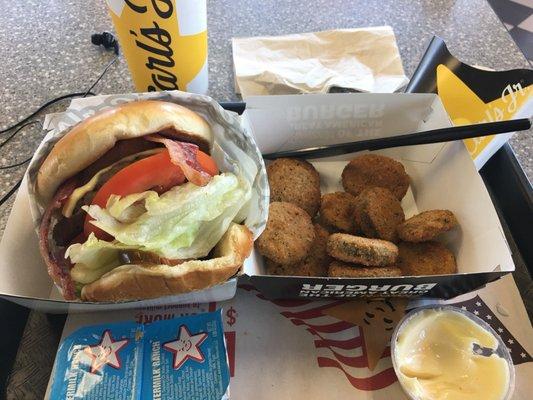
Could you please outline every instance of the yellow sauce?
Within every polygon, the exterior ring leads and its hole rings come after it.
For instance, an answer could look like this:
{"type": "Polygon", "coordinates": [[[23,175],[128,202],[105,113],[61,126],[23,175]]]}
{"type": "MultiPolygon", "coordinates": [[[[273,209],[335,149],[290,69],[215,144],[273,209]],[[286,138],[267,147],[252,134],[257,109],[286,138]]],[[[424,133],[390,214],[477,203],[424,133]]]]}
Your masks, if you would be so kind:
{"type": "Polygon", "coordinates": [[[504,398],[508,390],[510,378],[507,361],[495,354],[488,356],[477,354],[474,350],[474,343],[484,348],[497,349],[498,342],[494,335],[461,313],[444,309],[427,309],[420,312],[404,323],[397,336],[394,354],[398,378],[404,389],[413,399],[428,400],[500,400],[504,398]]]}

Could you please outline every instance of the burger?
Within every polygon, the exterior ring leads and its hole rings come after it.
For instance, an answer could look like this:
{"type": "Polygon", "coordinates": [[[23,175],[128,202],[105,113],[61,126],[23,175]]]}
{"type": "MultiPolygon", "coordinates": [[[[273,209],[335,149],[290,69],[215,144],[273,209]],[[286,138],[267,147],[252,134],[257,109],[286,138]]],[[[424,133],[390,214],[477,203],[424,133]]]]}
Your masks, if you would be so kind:
{"type": "Polygon", "coordinates": [[[223,282],[237,273],[252,250],[252,233],[242,222],[245,209],[251,197],[250,185],[237,170],[222,172],[211,153],[214,146],[213,133],[208,123],[198,114],[177,104],[161,101],[135,101],[98,113],[76,125],[53,146],[38,169],[35,181],[34,194],[43,211],[38,232],[40,249],[49,274],[66,299],[96,302],[112,302],[152,298],[203,289],[223,282]]]}

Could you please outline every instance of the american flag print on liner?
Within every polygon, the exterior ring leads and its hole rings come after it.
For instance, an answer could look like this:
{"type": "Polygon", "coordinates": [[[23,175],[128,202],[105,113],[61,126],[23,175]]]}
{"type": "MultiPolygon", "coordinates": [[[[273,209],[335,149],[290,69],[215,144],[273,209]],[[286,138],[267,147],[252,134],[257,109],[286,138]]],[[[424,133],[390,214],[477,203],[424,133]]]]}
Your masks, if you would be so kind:
{"type": "MultiPolygon", "coordinates": [[[[342,300],[338,301],[326,300],[320,301],[298,300],[269,300],[260,294],[256,293],[258,298],[272,303],[281,309],[280,314],[290,320],[292,324],[305,330],[314,337],[314,345],[317,351],[317,363],[319,367],[338,369],[346,378],[350,385],[359,390],[372,391],[386,388],[397,381],[390,359],[390,347],[385,348],[380,361],[373,371],[369,370],[366,355],[364,351],[364,339],[358,326],[354,324],[325,315],[323,311],[347,302],[342,300]]],[[[239,285],[240,288],[249,291],[257,291],[252,285],[239,285]]]]}
{"type": "Polygon", "coordinates": [[[389,346],[394,328],[405,314],[405,310],[408,300],[404,298],[397,298],[393,299],[367,299],[351,300],[339,305],[332,305],[332,307],[323,310],[323,314],[330,316],[339,320],[349,322],[359,327],[363,341],[363,348],[365,355],[368,368],[373,371],[384,352],[389,346]]]}
{"type": "Polygon", "coordinates": [[[498,334],[506,345],[511,355],[514,365],[517,365],[533,361],[532,357],[491,310],[477,294],[476,296],[471,299],[461,302],[450,304],[454,306],[470,312],[482,319],[492,327],[498,334]]]}

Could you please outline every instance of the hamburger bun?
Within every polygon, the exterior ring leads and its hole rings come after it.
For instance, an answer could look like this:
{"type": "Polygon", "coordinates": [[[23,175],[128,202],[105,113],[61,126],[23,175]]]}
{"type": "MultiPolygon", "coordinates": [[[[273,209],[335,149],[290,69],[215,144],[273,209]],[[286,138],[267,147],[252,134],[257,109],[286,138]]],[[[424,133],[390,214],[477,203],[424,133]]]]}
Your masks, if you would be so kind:
{"type": "Polygon", "coordinates": [[[87,301],[100,302],[105,301],[112,302],[153,298],[184,293],[207,288],[224,282],[239,272],[244,261],[250,254],[253,244],[252,234],[246,226],[232,223],[225,234],[214,249],[211,258],[206,260],[191,260],[176,266],[160,265],[123,265],[115,268],[94,282],[83,287],[81,294],[82,300],[87,301]]]}
{"type": "Polygon", "coordinates": [[[69,178],[86,168],[114,147],[117,141],[136,138],[155,133],[160,133],[169,138],[191,142],[197,144],[201,150],[209,154],[213,141],[213,134],[209,125],[200,115],[186,108],[170,102],[146,100],[126,103],[105,111],[96,114],[75,125],[70,131],[57,142],[42,164],[37,174],[36,187],[36,194],[43,203],[48,203],[60,185],[69,178]]]}

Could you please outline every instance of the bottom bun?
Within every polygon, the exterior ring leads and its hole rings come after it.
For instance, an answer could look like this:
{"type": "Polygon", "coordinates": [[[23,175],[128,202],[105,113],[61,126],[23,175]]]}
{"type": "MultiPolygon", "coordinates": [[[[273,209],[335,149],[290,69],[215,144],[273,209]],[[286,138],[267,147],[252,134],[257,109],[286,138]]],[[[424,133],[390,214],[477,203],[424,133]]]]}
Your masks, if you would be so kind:
{"type": "Polygon", "coordinates": [[[252,233],[245,225],[231,224],[228,230],[214,249],[213,258],[206,260],[191,260],[175,266],[161,265],[139,265],[131,264],[119,266],[106,274],[96,281],[83,287],[81,295],[83,301],[106,301],[113,302],[154,298],[185,293],[210,287],[224,282],[237,273],[245,260],[251,252],[253,244],[252,233]]]}

